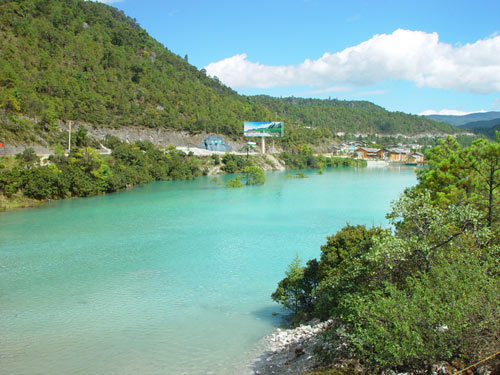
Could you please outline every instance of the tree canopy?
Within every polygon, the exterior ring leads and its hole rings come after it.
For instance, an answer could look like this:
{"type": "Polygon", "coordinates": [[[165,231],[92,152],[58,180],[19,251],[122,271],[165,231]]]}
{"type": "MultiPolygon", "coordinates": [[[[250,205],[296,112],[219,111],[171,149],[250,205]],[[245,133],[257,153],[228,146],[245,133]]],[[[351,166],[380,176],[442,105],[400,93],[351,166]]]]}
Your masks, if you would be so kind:
{"type": "Polygon", "coordinates": [[[401,372],[414,371],[430,371],[432,366],[443,361],[459,360],[465,363],[473,363],[497,351],[500,344],[500,287],[498,199],[499,195],[500,143],[478,140],[468,147],[462,147],[451,137],[429,151],[429,167],[419,171],[419,185],[407,190],[401,198],[393,203],[391,212],[387,215],[392,229],[387,229],[348,225],[329,238],[322,248],[320,260],[310,260],[304,268],[294,261],[271,297],[294,314],[293,321],[298,322],[315,317],[323,319],[333,318],[334,324],[325,337],[329,349],[320,349],[325,365],[348,359],[363,365],[368,373],[390,370],[401,372]]]}

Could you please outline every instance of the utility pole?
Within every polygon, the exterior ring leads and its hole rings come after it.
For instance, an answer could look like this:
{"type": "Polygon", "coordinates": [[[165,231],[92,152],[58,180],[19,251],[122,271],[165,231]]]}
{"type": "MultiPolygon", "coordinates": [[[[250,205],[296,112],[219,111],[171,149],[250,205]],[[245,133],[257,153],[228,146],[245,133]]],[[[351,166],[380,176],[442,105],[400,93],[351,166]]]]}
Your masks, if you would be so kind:
{"type": "Polygon", "coordinates": [[[70,153],[71,149],[71,134],[72,124],[70,120],[69,122],[69,126],[68,143],[68,154],[70,153]]]}

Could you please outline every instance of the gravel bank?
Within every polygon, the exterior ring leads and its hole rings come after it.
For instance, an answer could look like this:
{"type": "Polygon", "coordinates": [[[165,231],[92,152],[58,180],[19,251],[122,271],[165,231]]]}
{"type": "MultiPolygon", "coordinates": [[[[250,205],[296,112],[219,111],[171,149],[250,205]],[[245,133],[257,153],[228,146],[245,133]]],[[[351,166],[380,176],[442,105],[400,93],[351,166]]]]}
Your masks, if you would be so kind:
{"type": "Polygon", "coordinates": [[[323,344],[321,334],[332,324],[331,320],[324,322],[317,320],[313,320],[306,325],[302,325],[294,329],[278,329],[272,334],[268,336],[264,339],[265,352],[261,356],[255,363],[254,370],[254,375],[264,375],[299,374],[303,374],[315,367],[317,363],[313,352],[315,347],[323,344]]]}

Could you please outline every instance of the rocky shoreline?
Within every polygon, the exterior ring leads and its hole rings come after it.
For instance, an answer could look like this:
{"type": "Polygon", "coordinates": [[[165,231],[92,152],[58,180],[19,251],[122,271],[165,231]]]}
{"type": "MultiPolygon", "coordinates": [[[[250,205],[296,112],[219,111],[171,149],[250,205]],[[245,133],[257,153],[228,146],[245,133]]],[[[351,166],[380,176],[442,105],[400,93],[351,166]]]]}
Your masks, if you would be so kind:
{"type": "Polygon", "coordinates": [[[314,347],[323,345],[321,334],[330,327],[333,321],[330,320],[323,322],[316,319],[306,324],[293,329],[278,329],[270,335],[264,338],[264,352],[254,364],[254,375],[302,374],[306,373],[318,365],[314,352],[314,347]]]}
{"type": "MultiPolygon", "coordinates": [[[[248,374],[257,375],[303,375],[322,366],[314,352],[316,347],[322,347],[328,350],[329,345],[324,342],[322,333],[333,325],[333,319],[323,322],[315,319],[294,329],[279,329],[264,338],[262,345],[264,351],[251,367],[252,371],[248,374]]],[[[444,375],[455,374],[468,366],[460,360],[456,359],[449,363],[444,361],[432,365],[431,375],[444,375]]],[[[475,373],[483,375],[500,375],[500,366],[485,360],[485,363],[478,363],[475,369],[475,373]]],[[[381,375],[413,375],[425,373],[421,371],[400,373],[388,370],[381,375]]],[[[366,373],[360,368],[352,364],[359,374],[366,373]]],[[[339,367],[350,366],[348,361],[339,367]]]]}

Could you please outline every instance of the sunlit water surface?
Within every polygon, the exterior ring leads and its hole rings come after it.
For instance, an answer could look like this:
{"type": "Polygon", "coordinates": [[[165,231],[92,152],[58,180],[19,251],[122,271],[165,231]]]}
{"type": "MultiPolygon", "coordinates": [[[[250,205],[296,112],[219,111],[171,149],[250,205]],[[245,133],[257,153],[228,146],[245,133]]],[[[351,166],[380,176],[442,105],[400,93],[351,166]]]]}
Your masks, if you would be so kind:
{"type": "Polygon", "coordinates": [[[232,190],[203,178],[192,181],[154,183],[128,191],[99,197],[58,201],[40,208],[0,214],[0,372],[5,375],[36,374],[244,374],[256,353],[256,344],[279,324],[280,318],[271,314],[281,309],[269,298],[293,257],[298,254],[304,261],[319,255],[326,238],[346,224],[387,225],[385,218],[389,205],[404,189],[417,182],[412,168],[377,168],[373,169],[329,169],[322,175],[307,171],[308,179],[288,179],[281,173],[268,173],[266,185],[232,190]]]}

